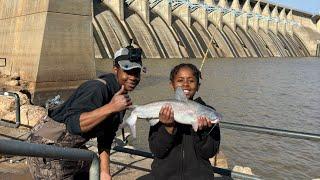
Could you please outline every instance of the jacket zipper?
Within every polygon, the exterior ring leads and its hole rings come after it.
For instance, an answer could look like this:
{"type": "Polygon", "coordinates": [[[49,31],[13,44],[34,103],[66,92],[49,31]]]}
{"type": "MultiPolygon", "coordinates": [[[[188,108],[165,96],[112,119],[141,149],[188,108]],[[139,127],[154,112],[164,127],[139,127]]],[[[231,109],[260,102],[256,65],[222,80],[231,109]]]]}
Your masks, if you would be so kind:
{"type": "Polygon", "coordinates": [[[181,180],[185,179],[183,177],[184,167],[183,169],[184,163],[184,137],[183,137],[181,149],[182,157],[181,173],[181,180]]]}

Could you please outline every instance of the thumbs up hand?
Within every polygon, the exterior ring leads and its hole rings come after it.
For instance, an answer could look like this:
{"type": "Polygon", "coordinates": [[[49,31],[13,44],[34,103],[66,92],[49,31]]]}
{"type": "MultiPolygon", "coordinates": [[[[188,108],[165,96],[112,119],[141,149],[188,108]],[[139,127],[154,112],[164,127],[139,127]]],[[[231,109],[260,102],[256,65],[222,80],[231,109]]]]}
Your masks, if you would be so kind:
{"type": "Polygon", "coordinates": [[[128,107],[132,105],[132,103],[131,99],[124,88],[123,84],[121,88],[116,94],[115,92],[115,94],[111,100],[110,103],[113,107],[115,112],[119,112],[126,109],[128,107]]]}

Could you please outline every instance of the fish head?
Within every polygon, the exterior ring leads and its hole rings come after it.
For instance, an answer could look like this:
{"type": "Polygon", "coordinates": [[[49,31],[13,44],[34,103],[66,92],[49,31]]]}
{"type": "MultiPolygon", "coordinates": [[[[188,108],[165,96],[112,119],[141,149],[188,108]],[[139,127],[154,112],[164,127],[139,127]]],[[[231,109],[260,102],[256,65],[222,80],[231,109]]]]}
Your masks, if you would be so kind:
{"type": "Polygon", "coordinates": [[[221,114],[217,112],[213,109],[207,107],[201,106],[202,107],[198,108],[197,112],[198,116],[204,116],[212,120],[212,123],[217,123],[221,121],[222,120],[222,116],[221,114]]]}
{"type": "Polygon", "coordinates": [[[219,123],[222,119],[222,115],[220,113],[216,112],[211,112],[209,116],[210,119],[214,121],[213,123],[219,123]]]}

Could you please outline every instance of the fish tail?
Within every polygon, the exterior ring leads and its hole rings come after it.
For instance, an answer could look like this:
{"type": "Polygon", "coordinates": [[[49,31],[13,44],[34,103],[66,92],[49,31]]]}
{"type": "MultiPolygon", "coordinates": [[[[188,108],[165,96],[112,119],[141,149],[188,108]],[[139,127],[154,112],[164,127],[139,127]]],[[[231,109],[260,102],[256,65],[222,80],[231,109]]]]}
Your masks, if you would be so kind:
{"type": "Polygon", "coordinates": [[[132,110],[136,108],[137,107],[139,106],[136,105],[131,105],[127,107],[127,109],[132,110]]]}
{"type": "Polygon", "coordinates": [[[132,132],[132,137],[135,138],[136,138],[136,124],[131,125],[129,126],[130,128],[131,134],[132,132]]]}
{"type": "Polygon", "coordinates": [[[136,125],[135,125],[137,120],[137,116],[135,112],[133,111],[129,117],[125,120],[124,120],[122,124],[120,124],[119,128],[124,128],[128,126],[129,126],[129,127],[134,138],[136,137],[136,125]]]}
{"type": "Polygon", "coordinates": [[[120,129],[124,128],[128,126],[126,122],[124,120],[119,126],[118,130],[119,129],[120,129]]]}

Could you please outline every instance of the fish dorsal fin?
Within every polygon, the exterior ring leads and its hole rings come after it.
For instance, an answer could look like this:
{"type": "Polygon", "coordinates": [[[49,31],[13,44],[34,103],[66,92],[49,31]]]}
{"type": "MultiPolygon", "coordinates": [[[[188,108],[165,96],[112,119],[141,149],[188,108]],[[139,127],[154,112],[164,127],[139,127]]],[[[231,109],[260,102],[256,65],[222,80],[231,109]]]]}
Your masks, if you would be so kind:
{"type": "Polygon", "coordinates": [[[182,88],[181,87],[177,87],[175,93],[175,99],[177,100],[186,102],[188,99],[184,93],[182,88]]]}

